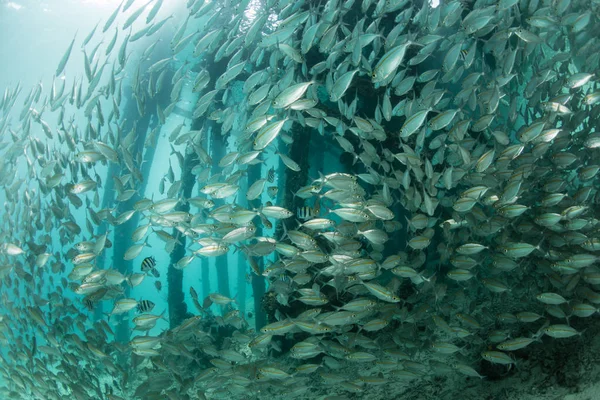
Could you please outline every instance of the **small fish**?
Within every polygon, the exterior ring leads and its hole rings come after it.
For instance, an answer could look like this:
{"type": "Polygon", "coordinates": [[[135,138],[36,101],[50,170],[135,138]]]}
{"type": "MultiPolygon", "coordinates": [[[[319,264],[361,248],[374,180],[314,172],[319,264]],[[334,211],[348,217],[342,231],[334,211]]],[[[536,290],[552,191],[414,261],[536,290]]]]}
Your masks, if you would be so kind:
{"type": "Polygon", "coordinates": [[[154,267],[156,266],[156,262],[155,257],[151,256],[146,258],[142,261],[141,268],[142,271],[147,273],[149,272],[157,278],[161,276],[160,275],[159,271],[154,267]]]}
{"type": "Polygon", "coordinates": [[[407,41],[391,49],[386,53],[383,56],[376,65],[372,73],[372,83],[380,83],[386,81],[390,76],[394,74],[404,58],[407,49],[413,42],[407,41]]]}
{"type": "Polygon", "coordinates": [[[297,208],[297,212],[296,214],[299,219],[304,220],[304,221],[309,220],[315,217],[315,214],[313,208],[307,206],[303,206],[305,207],[297,208]]]}
{"type": "Polygon", "coordinates": [[[516,363],[508,354],[502,352],[496,351],[485,351],[481,353],[483,359],[491,363],[495,364],[508,365],[516,363]]]}
{"type": "Polygon", "coordinates": [[[75,37],[74,37],[71,42],[60,61],[56,71],[56,77],[60,76],[64,69],[69,58],[75,41],[75,37]]]}
{"type": "Polygon", "coordinates": [[[336,80],[331,89],[330,97],[330,101],[335,102],[342,98],[344,94],[350,86],[354,76],[359,70],[354,70],[345,73],[336,80]]]}
{"type": "Polygon", "coordinates": [[[157,281],[159,280],[155,281],[155,286],[157,290],[157,291],[161,291],[162,287],[162,285],[161,281],[157,281]]]}
{"type": "Polygon", "coordinates": [[[498,350],[513,351],[521,349],[526,347],[533,342],[539,339],[533,338],[520,337],[513,339],[507,340],[497,345],[498,350]]]}
{"type": "Polygon", "coordinates": [[[289,106],[293,103],[301,98],[304,94],[310,85],[314,83],[313,81],[295,84],[289,87],[284,90],[274,99],[273,104],[273,108],[278,109],[285,108],[289,106]]]}
{"type": "Polygon", "coordinates": [[[94,310],[95,305],[93,300],[88,297],[87,297],[83,299],[84,306],[85,306],[87,310],[92,311],[94,310]]]}
{"type": "Polygon", "coordinates": [[[213,303],[210,297],[211,296],[207,296],[203,301],[202,305],[202,309],[206,309],[210,307],[213,303]]]}
{"type": "Polygon", "coordinates": [[[269,183],[273,183],[275,178],[275,170],[273,167],[269,169],[267,176],[267,180],[269,183]]]}
{"type": "Polygon", "coordinates": [[[110,314],[111,315],[116,315],[125,313],[129,311],[134,308],[138,308],[139,310],[139,304],[135,299],[129,298],[124,298],[126,299],[122,299],[115,302],[113,309],[110,314]]]}
{"type": "Polygon", "coordinates": [[[155,306],[155,303],[152,302],[148,300],[142,300],[138,303],[137,307],[137,311],[141,313],[151,312],[155,306]]]}
{"type": "Polygon", "coordinates": [[[264,126],[257,134],[254,140],[253,147],[254,150],[262,150],[264,149],[279,136],[285,123],[286,123],[288,118],[273,122],[264,126]]]}
{"type": "Polygon", "coordinates": [[[103,31],[101,32],[105,33],[110,27],[116,18],[121,8],[121,7],[122,2],[113,12],[109,17],[106,22],[103,28],[103,31]]]}
{"type": "Polygon", "coordinates": [[[221,305],[226,305],[232,302],[236,302],[235,298],[232,299],[218,293],[210,293],[208,297],[211,301],[213,303],[221,305]]]}
{"type": "Polygon", "coordinates": [[[267,194],[268,194],[270,198],[274,200],[277,196],[278,192],[278,187],[274,186],[267,188],[267,194]]]}
{"type": "Polygon", "coordinates": [[[543,329],[543,331],[545,334],[554,338],[566,338],[571,337],[577,335],[582,335],[583,332],[578,332],[573,328],[567,325],[561,324],[557,324],[555,325],[551,325],[543,329]]]}

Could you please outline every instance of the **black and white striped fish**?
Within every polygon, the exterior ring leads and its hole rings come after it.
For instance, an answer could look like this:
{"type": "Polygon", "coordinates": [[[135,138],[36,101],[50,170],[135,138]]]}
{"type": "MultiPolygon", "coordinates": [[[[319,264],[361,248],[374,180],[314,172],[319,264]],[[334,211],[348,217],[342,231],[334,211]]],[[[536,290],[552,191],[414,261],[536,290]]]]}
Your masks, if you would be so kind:
{"type": "Polygon", "coordinates": [[[142,300],[138,303],[137,307],[137,311],[141,313],[150,312],[152,311],[155,305],[156,304],[148,300],[142,300]]]}
{"type": "Polygon", "coordinates": [[[267,175],[267,180],[269,183],[273,183],[275,178],[275,170],[274,168],[270,168],[267,175]]]}
{"type": "Polygon", "coordinates": [[[83,299],[83,303],[84,305],[88,311],[93,311],[95,307],[95,303],[94,302],[91,298],[87,297],[83,299]]]}
{"type": "Polygon", "coordinates": [[[142,261],[141,268],[142,271],[147,273],[149,272],[157,278],[161,276],[160,275],[159,271],[155,268],[156,266],[156,262],[155,258],[151,256],[146,258],[142,261]]]}
{"type": "Polygon", "coordinates": [[[297,212],[296,214],[299,219],[305,221],[318,217],[320,214],[321,207],[320,204],[320,198],[319,196],[315,199],[313,207],[307,206],[297,208],[297,212]]]}
{"type": "Polygon", "coordinates": [[[304,206],[305,207],[297,208],[297,212],[296,214],[299,219],[304,221],[308,220],[313,219],[316,215],[312,207],[304,206]]]}
{"type": "Polygon", "coordinates": [[[156,262],[154,257],[152,256],[148,257],[146,257],[142,262],[141,266],[141,270],[144,272],[146,272],[152,269],[156,266],[156,262]]]}

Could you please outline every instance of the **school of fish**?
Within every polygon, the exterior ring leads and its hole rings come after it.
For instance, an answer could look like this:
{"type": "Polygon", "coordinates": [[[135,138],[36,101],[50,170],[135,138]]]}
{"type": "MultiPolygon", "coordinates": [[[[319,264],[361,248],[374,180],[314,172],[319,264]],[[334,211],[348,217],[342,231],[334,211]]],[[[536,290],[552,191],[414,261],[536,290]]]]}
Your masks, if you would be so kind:
{"type": "Polygon", "coordinates": [[[414,2],[407,0],[187,1],[187,15],[166,15],[161,0],[142,3],[124,0],[105,21],[101,21],[84,37],[76,34],[59,62],[52,88],[7,88],[0,100],[0,182],[5,198],[0,239],[2,374],[7,386],[0,389],[2,399],[162,399],[369,398],[390,388],[446,373],[484,379],[480,366],[489,362],[510,372],[520,362],[519,351],[557,341],[578,340],[598,317],[600,294],[599,150],[600,73],[599,6],[597,0],[527,0],[414,2]],[[236,309],[236,299],[218,293],[190,294],[196,315],[163,332],[153,328],[168,315],[148,299],[127,297],[126,292],[146,279],[163,280],[155,259],[139,257],[150,236],[160,238],[166,246],[151,251],[171,253],[182,238],[188,239],[184,257],[166,268],[197,269],[199,260],[241,251],[251,273],[269,282],[268,294],[280,307],[273,320],[256,331],[236,309]],[[313,176],[293,195],[306,205],[297,211],[283,201],[283,175],[263,168],[263,178],[249,182],[245,170],[268,160],[284,163],[286,174],[298,174],[302,168],[289,152],[297,130],[312,130],[353,160],[351,169],[313,176]],[[167,141],[182,171],[189,155],[197,160],[195,196],[186,198],[171,166],[161,174],[160,193],[148,199],[138,189],[144,180],[141,161],[158,136],[167,141]],[[141,218],[124,260],[134,260],[135,272],[120,273],[115,259],[103,270],[97,259],[111,256],[111,228],[129,221],[136,214],[141,218]],[[152,115],[159,127],[148,134],[143,152],[135,151],[138,131],[123,129],[123,102],[135,102],[140,117],[152,115]],[[101,206],[103,179],[95,169],[115,164],[120,172],[114,179],[115,203],[101,206]],[[213,161],[208,143],[216,128],[236,149],[213,161]],[[127,344],[115,340],[114,325],[121,317],[130,320],[131,339],[127,344]],[[190,120],[169,132],[159,130],[181,108],[190,120]],[[85,77],[69,73],[79,46],[83,54],[85,77]],[[151,57],[157,45],[168,46],[171,56],[157,60],[151,57]],[[169,106],[147,107],[156,96],[167,96],[169,106]],[[95,319],[93,311],[101,301],[107,313],[95,319]],[[225,311],[216,318],[208,309],[212,303],[225,311]],[[140,50],[134,42],[143,38],[153,44],[140,50]],[[132,209],[117,209],[130,199],[137,199],[132,209]],[[218,61],[227,66],[221,71],[210,67],[218,61]]]}

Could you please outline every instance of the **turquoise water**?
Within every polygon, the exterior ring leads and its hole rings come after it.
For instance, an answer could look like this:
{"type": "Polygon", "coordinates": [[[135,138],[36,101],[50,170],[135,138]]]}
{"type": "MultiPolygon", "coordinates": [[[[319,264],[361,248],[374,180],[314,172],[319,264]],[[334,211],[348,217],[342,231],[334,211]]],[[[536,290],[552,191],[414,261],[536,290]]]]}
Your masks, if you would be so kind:
{"type": "Polygon", "coordinates": [[[0,199],[3,205],[0,250],[2,367],[1,398],[47,399],[360,398],[449,398],[469,389],[469,395],[523,398],[536,394],[567,396],[579,382],[588,382],[599,303],[597,153],[600,142],[595,119],[598,108],[598,3],[585,1],[416,2],[400,1],[111,1],[0,3],[0,53],[7,55],[0,67],[0,199]]]}

